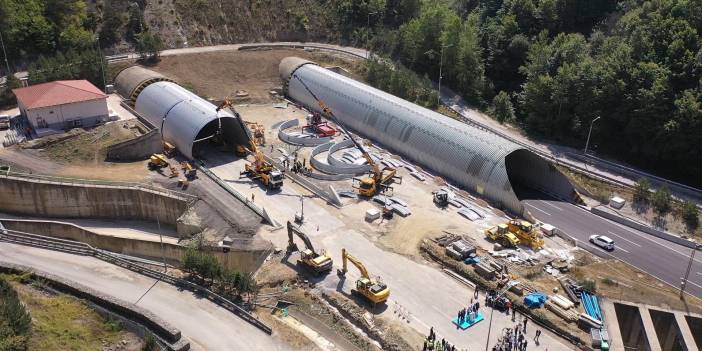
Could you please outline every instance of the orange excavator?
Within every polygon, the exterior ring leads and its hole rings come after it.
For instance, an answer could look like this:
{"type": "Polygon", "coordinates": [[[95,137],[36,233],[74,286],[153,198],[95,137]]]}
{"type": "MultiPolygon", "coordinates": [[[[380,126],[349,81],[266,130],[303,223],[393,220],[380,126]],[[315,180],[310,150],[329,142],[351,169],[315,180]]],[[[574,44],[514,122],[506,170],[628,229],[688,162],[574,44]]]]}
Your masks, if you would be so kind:
{"type": "Polygon", "coordinates": [[[253,162],[248,162],[245,166],[245,170],[241,172],[241,175],[245,175],[252,179],[261,181],[269,190],[282,188],[283,182],[283,173],[266,160],[262,152],[253,138],[238,112],[234,108],[230,100],[226,100],[216,108],[217,113],[224,108],[228,108],[232,111],[248,139],[249,148],[242,145],[237,146],[237,153],[241,155],[242,151],[244,157],[249,153],[253,154],[254,158],[253,162]]]}
{"type": "Polygon", "coordinates": [[[360,178],[354,178],[355,183],[353,188],[357,189],[358,194],[365,197],[373,197],[379,192],[384,192],[392,189],[390,184],[394,182],[401,185],[402,178],[397,175],[397,170],[392,167],[385,167],[381,169],[377,162],[371,156],[361,144],[357,142],[354,138],[338,120],[330,108],[314,94],[304,81],[298,76],[294,74],[293,77],[297,79],[311,96],[315,99],[324,113],[338,126],[361,152],[368,165],[372,168],[367,176],[360,178]]]}

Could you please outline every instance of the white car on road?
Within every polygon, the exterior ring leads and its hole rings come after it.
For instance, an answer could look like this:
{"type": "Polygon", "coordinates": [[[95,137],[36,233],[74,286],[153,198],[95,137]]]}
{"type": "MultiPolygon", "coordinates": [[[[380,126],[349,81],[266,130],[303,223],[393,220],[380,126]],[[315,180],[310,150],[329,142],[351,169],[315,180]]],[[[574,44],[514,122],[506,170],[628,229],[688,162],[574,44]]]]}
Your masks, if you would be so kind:
{"type": "Polygon", "coordinates": [[[615,246],[615,245],[614,241],[610,238],[606,236],[600,235],[593,235],[589,237],[589,241],[594,244],[604,249],[609,251],[613,251],[615,246]]]}

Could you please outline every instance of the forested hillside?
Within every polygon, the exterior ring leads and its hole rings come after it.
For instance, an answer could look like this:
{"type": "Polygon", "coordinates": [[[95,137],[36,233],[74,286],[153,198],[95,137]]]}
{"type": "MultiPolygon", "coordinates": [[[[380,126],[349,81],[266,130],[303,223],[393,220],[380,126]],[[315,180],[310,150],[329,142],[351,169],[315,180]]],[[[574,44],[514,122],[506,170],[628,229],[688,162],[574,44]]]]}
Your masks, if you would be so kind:
{"type": "MultiPolygon", "coordinates": [[[[701,97],[702,59],[700,33],[702,29],[702,2],[695,0],[436,0],[93,0],[0,0],[0,27],[12,66],[25,68],[41,56],[57,59],[45,59],[33,70],[44,73],[42,79],[83,74],[71,62],[80,62],[89,71],[97,42],[105,54],[133,49],[146,34],[157,36],[167,48],[237,42],[297,40],[322,41],[369,47],[417,73],[421,77],[404,77],[403,73],[372,65],[368,71],[374,84],[431,107],[431,93],[406,87],[416,82],[437,79],[443,47],[443,83],[464,96],[469,101],[500,119],[519,126],[536,138],[583,148],[591,120],[601,117],[594,125],[591,147],[599,153],[702,187],[702,104],[701,97]]],[[[92,81],[99,76],[95,70],[89,72],[92,81]]]]}

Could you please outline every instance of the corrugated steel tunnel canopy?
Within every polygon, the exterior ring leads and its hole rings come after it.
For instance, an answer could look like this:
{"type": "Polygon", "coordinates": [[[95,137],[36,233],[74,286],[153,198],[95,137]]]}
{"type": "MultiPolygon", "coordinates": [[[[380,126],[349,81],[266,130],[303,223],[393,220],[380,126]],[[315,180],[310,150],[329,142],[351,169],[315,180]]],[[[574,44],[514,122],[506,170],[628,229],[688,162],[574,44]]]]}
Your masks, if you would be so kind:
{"type": "Polygon", "coordinates": [[[239,122],[234,115],[224,110],[216,112],[216,106],[175,83],[166,81],[160,81],[149,84],[136,97],[135,110],[144,118],[161,131],[162,138],[176,147],[182,154],[191,159],[198,157],[198,147],[214,137],[218,131],[222,131],[219,139],[229,145],[246,144],[247,137],[245,129],[239,122]]]}
{"type": "Polygon", "coordinates": [[[124,98],[129,100],[132,105],[135,102],[138,95],[145,87],[152,83],[160,81],[173,81],[159,73],[140,66],[132,66],[126,68],[119,72],[115,78],[115,87],[118,93],[124,98]]]}
{"type": "Polygon", "coordinates": [[[461,187],[485,197],[497,206],[522,215],[524,209],[517,193],[521,193],[523,188],[533,189],[566,199],[571,199],[575,194],[571,183],[553,165],[535,154],[506,139],[406,101],[377,89],[330,71],[308,61],[295,57],[288,57],[281,61],[279,69],[287,95],[294,100],[321,113],[319,106],[293,74],[302,79],[318,97],[329,106],[344,126],[382,145],[390,150],[451,180],[461,187]]]}

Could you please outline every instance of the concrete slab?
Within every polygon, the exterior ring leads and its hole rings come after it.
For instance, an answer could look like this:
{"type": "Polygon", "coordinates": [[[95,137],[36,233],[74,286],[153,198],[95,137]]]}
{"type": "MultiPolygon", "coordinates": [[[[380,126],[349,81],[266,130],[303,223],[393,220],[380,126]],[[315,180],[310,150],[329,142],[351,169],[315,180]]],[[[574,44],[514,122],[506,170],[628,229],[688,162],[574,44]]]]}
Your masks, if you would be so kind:
{"type": "Polygon", "coordinates": [[[624,350],[624,346],[620,328],[613,302],[609,299],[601,298],[600,303],[601,309],[604,316],[604,320],[610,339],[609,341],[611,350],[624,350]]]}
{"type": "Polygon", "coordinates": [[[644,328],[646,337],[651,351],[662,351],[655,329],[648,307],[641,305],[638,306],[641,319],[643,323],[644,328]]]}
{"type": "Polygon", "coordinates": [[[675,312],[674,315],[685,344],[687,351],[699,351],[699,348],[697,346],[692,333],[686,320],[684,312],[675,312]]]}

